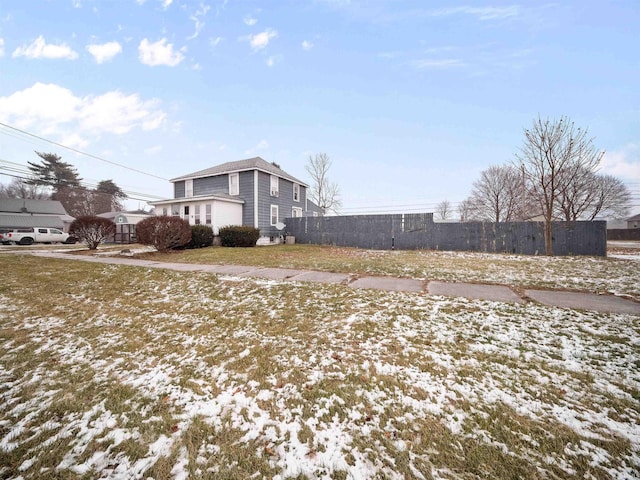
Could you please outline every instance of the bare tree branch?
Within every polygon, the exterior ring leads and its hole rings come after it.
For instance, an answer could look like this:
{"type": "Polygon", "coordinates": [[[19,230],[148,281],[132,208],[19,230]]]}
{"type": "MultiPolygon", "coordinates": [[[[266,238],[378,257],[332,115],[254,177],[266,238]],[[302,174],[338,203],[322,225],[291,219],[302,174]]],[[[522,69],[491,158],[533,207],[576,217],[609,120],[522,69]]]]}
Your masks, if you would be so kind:
{"type": "Polygon", "coordinates": [[[337,213],[342,204],[340,198],[340,191],[337,183],[331,182],[328,178],[327,173],[332,163],[328,155],[324,153],[320,153],[309,157],[308,163],[305,168],[311,177],[312,183],[309,195],[312,201],[320,207],[323,215],[331,211],[337,213]]]}
{"type": "Polygon", "coordinates": [[[436,211],[437,219],[443,221],[448,220],[453,212],[451,204],[448,200],[444,200],[436,206],[436,211]]]}
{"type": "Polygon", "coordinates": [[[516,156],[517,162],[514,166],[522,169],[530,193],[537,202],[545,223],[545,249],[547,255],[553,255],[552,234],[552,223],[562,198],[585,171],[595,172],[603,153],[596,150],[591,139],[587,137],[587,131],[577,127],[566,117],[562,117],[557,121],[543,120],[539,117],[534,121],[532,129],[524,129],[525,139],[520,151],[516,156]]]}

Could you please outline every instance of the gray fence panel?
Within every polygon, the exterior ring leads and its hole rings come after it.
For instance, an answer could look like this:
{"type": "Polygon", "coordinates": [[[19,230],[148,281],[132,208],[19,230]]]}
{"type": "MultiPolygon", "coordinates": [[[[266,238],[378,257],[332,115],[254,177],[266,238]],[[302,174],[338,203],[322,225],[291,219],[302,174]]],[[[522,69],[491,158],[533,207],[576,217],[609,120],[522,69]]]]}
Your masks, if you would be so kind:
{"type": "MultiPolygon", "coordinates": [[[[355,247],[380,250],[395,249],[409,250],[416,249],[491,252],[537,255],[545,252],[543,222],[515,222],[493,223],[489,222],[433,223],[433,213],[417,214],[367,215],[324,217],[309,217],[289,218],[285,220],[287,233],[296,236],[296,243],[355,247]]],[[[606,256],[606,221],[589,222],[554,222],[552,226],[554,251],[555,255],[585,255],[606,256]]]]}

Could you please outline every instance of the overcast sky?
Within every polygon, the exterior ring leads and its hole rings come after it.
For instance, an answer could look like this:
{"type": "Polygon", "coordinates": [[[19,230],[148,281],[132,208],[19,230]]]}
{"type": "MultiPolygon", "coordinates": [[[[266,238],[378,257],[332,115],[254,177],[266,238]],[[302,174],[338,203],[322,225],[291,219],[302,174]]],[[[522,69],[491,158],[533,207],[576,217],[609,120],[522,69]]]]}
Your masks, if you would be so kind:
{"type": "MultiPolygon", "coordinates": [[[[309,183],[305,168],[309,155],[325,151],[334,161],[329,176],[340,185],[345,213],[392,211],[433,211],[435,204],[447,198],[454,206],[467,196],[483,168],[512,161],[533,118],[568,116],[579,126],[588,127],[597,147],[606,151],[601,171],[621,177],[635,194],[633,204],[640,207],[640,4],[637,0],[537,2],[299,0],[279,1],[82,0],[16,1],[0,2],[0,123],[0,151],[0,182],[6,183],[30,161],[39,161],[33,150],[58,153],[91,185],[109,178],[138,198],[173,196],[169,179],[224,162],[257,156],[276,162],[287,172],[309,183]],[[21,133],[13,127],[92,155],[82,155],[21,133]]],[[[145,202],[134,200],[128,207],[144,206],[145,202]]]]}

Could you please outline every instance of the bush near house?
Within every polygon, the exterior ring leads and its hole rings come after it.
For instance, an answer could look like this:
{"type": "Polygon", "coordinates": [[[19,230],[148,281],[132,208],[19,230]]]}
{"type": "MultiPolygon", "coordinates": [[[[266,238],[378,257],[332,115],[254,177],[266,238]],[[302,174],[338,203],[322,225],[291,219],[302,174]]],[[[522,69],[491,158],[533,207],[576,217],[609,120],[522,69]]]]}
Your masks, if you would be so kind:
{"type": "Polygon", "coordinates": [[[191,249],[208,247],[212,245],[214,236],[212,228],[206,225],[192,225],[191,228],[191,240],[185,248],[191,249]]]}
{"type": "Polygon", "coordinates": [[[96,250],[99,245],[114,235],[116,231],[116,227],[114,222],[106,218],[95,216],[82,216],[75,219],[71,224],[69,230],[69,234],[87,245],[90,250],[96,250]]]}
{"type": "Polygon", "coordinates": [[[257,228],[246,226],[229,226],[220,228],[219,233],[221,245],[227,247],[254,247],[260,236],[260,232],[257,228]]]}
{"type": "Polygon", "coordinates": [[[136,233],[138,242],[147,245],[152,245],[159,251],[164,251],[185,246],[191,241],[191,227],[188,222],[177,217],[163,216],[149,217],[139,222],[136,226],[136,233]]]}

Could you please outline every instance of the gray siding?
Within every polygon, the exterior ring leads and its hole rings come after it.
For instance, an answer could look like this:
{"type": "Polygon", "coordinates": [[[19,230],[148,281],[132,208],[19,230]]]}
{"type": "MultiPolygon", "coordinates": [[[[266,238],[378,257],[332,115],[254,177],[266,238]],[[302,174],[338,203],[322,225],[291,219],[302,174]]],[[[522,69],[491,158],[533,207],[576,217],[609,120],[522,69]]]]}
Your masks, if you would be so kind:
{"type": "Polygon", "coordinates": [[[259,227],[262,236],[276,237],[285,233],[270,225],[271,219],[270,215],[271,211],[271,205],[277,205],[279,210],[279,222],[286,223],[285,219],[292,217],[292,208],[295,207],[301,208],[304,216],[305,210],[305,202],[306,188],[300,185],[300,201],[293,201],[293,182],[287,179],[279,178],[279,196],[271,196],[270,187],[270,175],[263,172],[258,172],[259,184],[258,183],[259,206],[259,227]]]}
{"type": "Polygon", "coordinates": [[[254,194],[254,171],[239,172],[239,197],[245,201],[243,208],[243,225],[248,226],[254,226],[254,207],[255,203],[254,194]]]}
{"type": "MultiPolygon", "coordinates": [[[[280,234],[275,227],[270,226],[270,205],[279,205],[279,197],[271,197],[270,192],[270,175],[264,172],[258,172],[258,215],[260,232],[262,236],[277,236],[280,234]]],[[[279,221],[281,221],[282,216],[282,212],[279,210],[279,221]]]]}
{"type": "MultiPolygon", "coordinates": [[[[307,194],[307,188],[300,184],[300,201],[293,201],[293,182],[289,180],[279,177],[279,197],[271,196],[270,187],[270,174],[258,170],[258,227],[262,236],[275,237],[285,233],[270,225],[271,205],[277,205],[279,209],[279,221],[284,223],[284,219],[292,217],[292,207],[302,208],[302,215],[308,215],[306,198],[307,194]]],[[[256,201],[254,193],[255,170],[239,172],[239,194],[238,198],[244,200],[243,213],[243,225],[254,226],[254,214],[256,201]]],[[[193,179],[193,196],[212,195],[218,193],[229,193],[229,174],[224,174],[193,179]]],[[[174,198],[184,198],[186,193],[185,188],[185,181],[175,181],[174,186],[174,198]]]]}
{"type": "MultiPolygon", "coordinates": [[[[302,243],[347,246],[375,249],[426,249],[462,251],[501,252],[533,255],[544,254],[544,222],[508,222],[500,223],[480,222],[458,223],[433,223],[432,214],[422,214],[410,214],[293,218],[287,219],[287,231],[296,237],[296,243],[302,243]]],[[[553,222],[553,246],[555,255],[583,255],[606,256],[606,221],[588,222],[553,222]]]]}
{"type": "Polygon", "coordinates": [[[217,193],[229,193],[229,186],[228,175],[223,175],[217,176],[193,179],[193,196],[211,195],[217,193]]]}
{"type": "Polygon", "coordinates": [[[185,196],[185,184],[184,180],[179,182],[175,182],[174,185],[174,198],[184,198],[185,196]]]}

